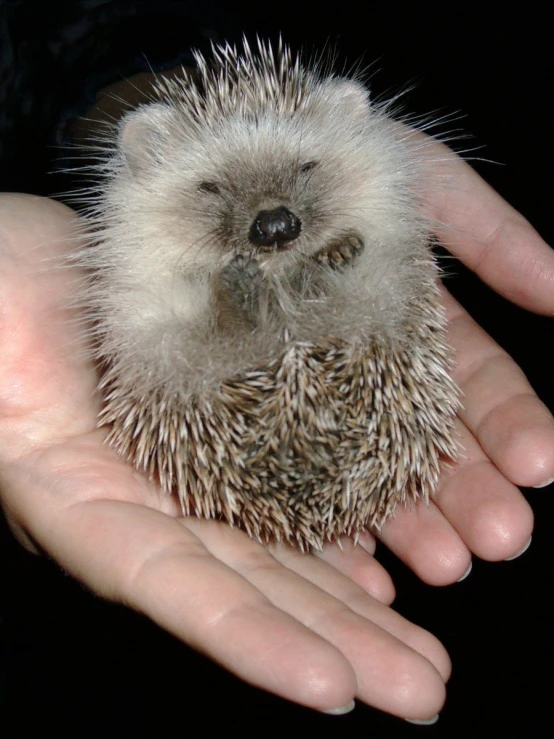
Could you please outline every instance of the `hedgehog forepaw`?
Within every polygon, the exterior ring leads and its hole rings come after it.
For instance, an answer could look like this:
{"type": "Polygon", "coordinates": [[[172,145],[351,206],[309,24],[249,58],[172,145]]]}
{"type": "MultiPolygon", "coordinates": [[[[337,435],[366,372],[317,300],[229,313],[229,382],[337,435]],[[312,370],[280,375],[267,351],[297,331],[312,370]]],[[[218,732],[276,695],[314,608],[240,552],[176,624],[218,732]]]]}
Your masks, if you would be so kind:
{"type": "Polygon", "coordinates": [[[335,270],[341,269],[353,263],[358,256],[363,252],[365,246],[362,240],[358,235],[351,233],[335,239],[314,255],[314,259],[323,266],[328,266],[335,270]]]}

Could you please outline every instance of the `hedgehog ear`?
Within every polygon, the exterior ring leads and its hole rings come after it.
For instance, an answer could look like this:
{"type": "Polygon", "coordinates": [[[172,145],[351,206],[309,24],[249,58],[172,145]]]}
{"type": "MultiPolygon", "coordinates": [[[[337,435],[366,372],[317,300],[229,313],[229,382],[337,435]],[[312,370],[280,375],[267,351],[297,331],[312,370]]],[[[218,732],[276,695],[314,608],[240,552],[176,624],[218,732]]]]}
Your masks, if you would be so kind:
{"type": "Polygon", "coordinates": [[[366,121],[370,105],[369,98],[369,91],[361,84],[352,80],[340,79],[331,79],[323,82],[321,90],[326,101],[342,111],[345,117],[355,121],[361,125],[366,121]]]}
{"type": "Polygon", "coordinates": [[[175,117],[174,110],[169,106],[159,103],[155,103],[143,106],[125,115],[120,124],[118,141],[121,150],[133,174],[139,174],[146,164],[160,161],[161,146],[169,135],[175,117]]]}

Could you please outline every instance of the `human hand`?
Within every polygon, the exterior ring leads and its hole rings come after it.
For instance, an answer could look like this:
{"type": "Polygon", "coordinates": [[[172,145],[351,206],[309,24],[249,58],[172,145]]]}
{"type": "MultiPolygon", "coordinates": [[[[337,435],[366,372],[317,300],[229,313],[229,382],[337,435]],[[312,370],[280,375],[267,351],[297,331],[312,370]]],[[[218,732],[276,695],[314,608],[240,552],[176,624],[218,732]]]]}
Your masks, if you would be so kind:
{"type": "MultiPolygon", "coordinates": [[[[128,603],[251,682],[315,708],[329,708],[347,702],[353,694],[382,709],[411,718],[428,716],[440,708],[445,689],[432,663],[445,679],[449,662],[437,642],[364,594],[364,590],[389,603],[394,593],[386,575],[368,555],[375,543],[370,535],[357,550],[328,547],[319,560],[282,550],[273,554],[288,567],[279,567],[261,547],[213,522],[175,520],[176,511],[106,449],[94,429],[95,410],[90,403],[95,381],[90,367],[67,359],[66,348],[78,344],[66,331],[44,330],[53,315],[43,312],[55,303],[68,284],[53,285],[51,276],[43,274],[23,301],[29,284],[21,279],[8,279],[8,270],[1,272],[6,284],[3,334],[13,339],[2,380],[4,452],[5,508],[13,529],[28,548],[44,548],[72,573],[102,595],[128,603]],[[276,634],[287,639],[295,670],[283,669],[286,655],[276,634]],[[315,620],[330,624],[324,634],[315,624],[310,632],[302,625],[315,620]],[[208,575],[214,587],[202,597],[195,588],[203,587],[208,575]],[[339,617],[330,615],[340,602],[350,605],[339,617]],[[271,634],[269,657],[263,650],[264,634],[271,634]],[[237,608],[239,601],[252,607],[248,612],[237,608]],[[221,584],[220,597],[214,597],[215,583],[221,584]],[[378,678],[367,678],[368,665],[378,678]],[[18,306],[11,318],[7,306],[18,306]],[[51,377],[51,366],[61,370],[51,377]]],[[[491,389],[500,417],[476,431],[477,442],[463,430],[467,459],[448,476],[433,506],[400,513],[382,532],[382,538],[429,583],[450,583],[466,570],[470,550],[485,558],[502,559],[514,553],[531,531],[530,509],[510,481],[533,484],[533,476],[552,475],[550,416],[531,393],[520,414],[506,412],[528,387],[511,360],[500,352],[492,381],[481,365],[499,350],[446,298],[452,320],[451,342],[457,350],[458,367],[480,367],[467,391],[463,418],[471,432],[480,425],[477,415],[491,389]],[[524,427],[533,456],[524,447],[517,456],[520,428],[524,427]],[[490,463],[492,459],[505,473],[505,477],[490,463]]],[[[479,225],[469,238],[460,231],[446,230],[448,245],[470,260],[492,220],[510,216],[510,209],[470,171],[464,174],[468,190],[446,191],[432,214],[457,226],[468,218],[479,225]],[[481,223],[476,217],[475,203],[486,194],[481,223]]],[[[42,250],[27,250],[46,241],[47,223],[54,239],[66,230],[67,217],[56,204],[24,199],[16,206],[13,199],[3,203],[3,214],[22,245],[26,267],[41,271],[42,250]]],[[[547,311],[549,256],[530,227],[523,226],[522,244],[531,240],[526,264],[542,262],[542,302],[532,303],[540,289],[521,293],[528,306],[547,311]]],[[[510,295],[509,273],[496,286],[510,295]]],[[[10,255],[16,273],[19,256],[10,255]]],[[[454,170],[467,166],[452,159],[454,170]]]]}
{"type": "MultiPolygon", "coordinates": [[[[458,426],[464,457],[443,475],[440,488],[429,507],[420,505],[411,510],[400,510],[379,535],[386,545],[425,581],[436,586],[458,581],[470,567],[472,553],[485,560],[498,561],[513,558],[526,549],[531,538],[533,519],[530,507],[516,486],[543,487],[554,479],[554,422],[549,411],[537,397],[522,372],[510,357],[474,321],[447,291],[442,291],[449,321],[448,339],[455,352],[457,366],[454,374],[464,394],[458,426]]],[[[427,139],[426,153],[435,164],[430,174],[426,208],[428,217],[437,224],[435,234],[446,247],[498,293],[524,308],[548,315],[554,315],[554,252],[540,237],[527,221],[482,180],[472,168],[444,145],[427,139]]]]}
{"type": "Polygon", "coordinates": [[[370,555],[374,542],[369,534],[356,549],[346,543],[341,565],[345,574],[320,557],[302,555],[286,547],[264,548],[241,532],[214,521],[182,518],[175,502],[137,473],[103,442],[104,432],[96,428],[97,404],[95,371],[87,358],[67,301],[77,276],[69,269],[55,269],[56,262],[69,247],[74,214],[56,202],[27,196],[0,196],[0,344],[3,350],[0,366],[0,478],[2,503],[8,523],[18,540],[30,551],[47,553],[63,568],[101,596],[132,607],[250,683],[319,711],[348,707],[354,696],[383,710],[410,719],[424,719],[440,711],[450,662],[438,640],[386,607],[395,594],[387,574],[370,555]]]}

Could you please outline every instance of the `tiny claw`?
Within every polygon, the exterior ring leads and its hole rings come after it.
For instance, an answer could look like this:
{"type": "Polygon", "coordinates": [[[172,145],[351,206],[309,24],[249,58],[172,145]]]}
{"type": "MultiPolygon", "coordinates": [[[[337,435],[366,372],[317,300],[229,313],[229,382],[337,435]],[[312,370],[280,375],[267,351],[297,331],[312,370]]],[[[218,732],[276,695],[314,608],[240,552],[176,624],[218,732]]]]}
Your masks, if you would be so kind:
{"type": "Polygon", "coordinates": [[[356,257],[360,255],[364,249],[364,245],[362,240],[357,236],[353,234],[335,240],[315,254],[315,258],[320,264],[330,266],[332,269],[341,268],[352,263],[356,257]]]}

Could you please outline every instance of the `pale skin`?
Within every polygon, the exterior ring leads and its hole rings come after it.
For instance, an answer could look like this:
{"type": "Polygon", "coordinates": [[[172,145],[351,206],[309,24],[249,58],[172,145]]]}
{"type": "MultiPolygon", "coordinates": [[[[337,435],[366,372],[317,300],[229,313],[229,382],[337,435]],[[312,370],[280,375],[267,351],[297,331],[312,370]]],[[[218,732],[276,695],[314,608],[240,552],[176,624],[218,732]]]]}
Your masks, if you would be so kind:
{"type": "MultiPolygon", "coordinates": [[[[95,369],[82,352],[76,328],[59,308],[73,285],[70,271],[49,271],[47,260],[70,248],[69,233],[74,216],[66,207],[49,200],[19,195],[2,195],[0,199],[0,471],[2,506],[15,537],[31,552],[47,552],[61,567],[102,597],[129,605],[250,683],[321,712],[347,707],[354,698],[406,719],[426,719],[441,711],[451,664],[443,647],[433,636],[396,614],[389,606],[395,595],[388,573],[373,559],[376,537],[368,531],[358,547],[329,545],[321,555],[303,555],[283,547],[266,548],[220,523],[180,518],[177,506],[103,444],[103,432],[96,429],[95,369]]],[[[540,486],[554,476],[554,421],[517,366],[445,291],[444,300],[450,321],[449,340],[457,353],[456,377],[466,395],[459,425],[465,456],[445,477],[432,504],[399,511],[379,537],[427,583],[441,586],[458,581],[469,568],[472,553],[490,561],[505,560],[520,552],[532,534],[532,511],[515,485],[540,486]]],[[[429,215],[448,226],[439,234],[449,249],[502,295],[528,309],[554,315],[554,254],[527,222],[453,154],[437,150],[446,169],[456,177],[456,188],[433,193],[429,215]]]]}

